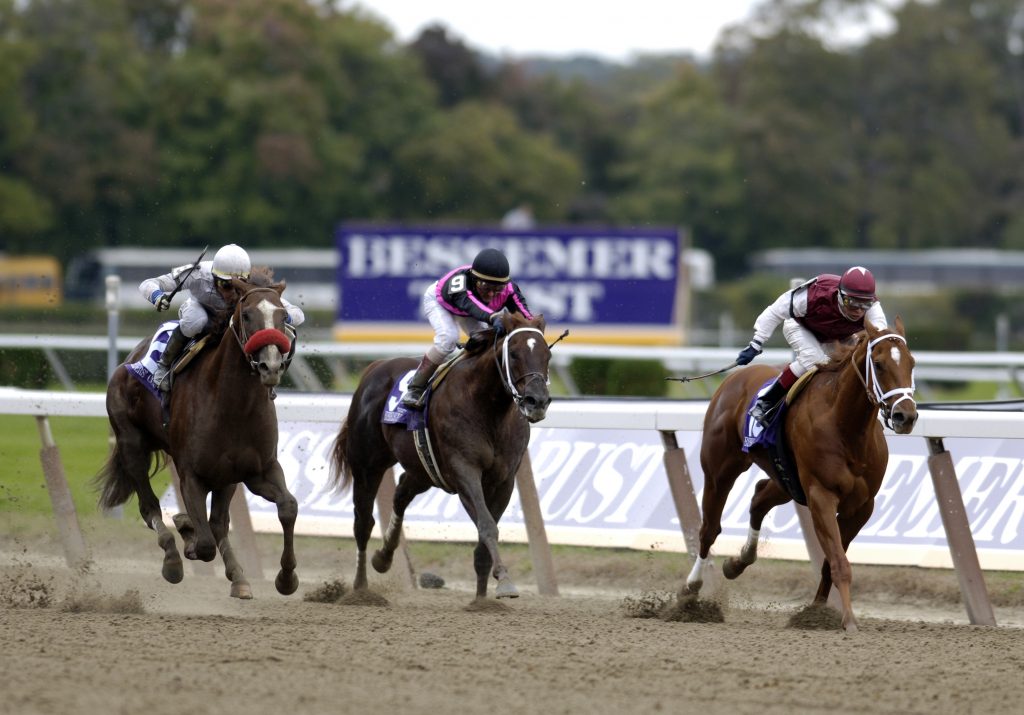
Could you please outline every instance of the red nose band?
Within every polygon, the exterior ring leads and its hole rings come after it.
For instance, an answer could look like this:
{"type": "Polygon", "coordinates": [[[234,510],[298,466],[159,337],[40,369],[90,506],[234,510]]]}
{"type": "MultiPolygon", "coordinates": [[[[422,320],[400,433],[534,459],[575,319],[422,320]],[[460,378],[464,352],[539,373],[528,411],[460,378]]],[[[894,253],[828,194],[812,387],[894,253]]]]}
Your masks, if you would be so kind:
{"type": "Polygon", "coordinates": [[[282,353],[287,354],[291,349],[291,344],[287,336],[282,332],[276,329],[269,329],[260,329],[249,338],[244,347],[244,351],[246,355],[250,355],[269,345],[276,345],[282,353]]]}

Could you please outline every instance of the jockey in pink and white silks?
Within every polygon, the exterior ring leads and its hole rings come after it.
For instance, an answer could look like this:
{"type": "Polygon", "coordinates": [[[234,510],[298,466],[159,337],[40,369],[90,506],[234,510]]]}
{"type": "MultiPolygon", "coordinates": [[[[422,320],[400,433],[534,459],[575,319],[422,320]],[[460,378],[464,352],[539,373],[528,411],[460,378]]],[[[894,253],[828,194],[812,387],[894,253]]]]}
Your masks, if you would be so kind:
{"type": "MultiPolygon", "coordinates": [[[[251,261],[246,251],[235,244],[228,244],[217,251],[213,260],[180,266],[165,274],[144,280],[139,286],[139,292],[161,312],[170,307],[171,293],[179,289],[188,296],[179,309],[180,322],[170,336],[153,377],[154,383],[165,393],[169,388],[169,370],[190,339],[202,333],[209,320],[209,313],[229,308],[234,296],[231,280],[237,278],[248,280],[251,270],[251,261]]],[[[281,298],[287,314],[286,322],[296,327],[304,321],[303,310],[281,298]]]]}
{"type": "Polygon", "coordinates": [[[421,309],[435,331],[434,344],[426,351],[401,400],[403,406],[413,409],[422,409],[425,389],[436,368],[455,350],[460,334],[460,327],[467,335],[492,325],[500,336],[504,331],[501,316],[502,311],[519,312],[529,319],[533,317],[519,288],[511,279],[508,260],[498,249],[486,248],[479,252],[471,265],[456,268],[428,287],[422,296],[421,309]]]}
{"type": "Polygon", "coordinates": [[[758,355],[779,324],[783,324],[783,335],[796,354],[795,358],[759,398],[749,413],[759,424],[763,424],[799,377],[816,365],[829,360],[824,344],[843,340],[863,330],[865,319],[880,330],[888,327],[884,312],[876,297],[875,279],[867,268],[856,266],[847,270],[842,277],[831,274],[822,274],[781,295],[759,315],[754,324],[754,335],[749,345],[740,352],[736,361],[738,365],[748,364],[758,355]]]}

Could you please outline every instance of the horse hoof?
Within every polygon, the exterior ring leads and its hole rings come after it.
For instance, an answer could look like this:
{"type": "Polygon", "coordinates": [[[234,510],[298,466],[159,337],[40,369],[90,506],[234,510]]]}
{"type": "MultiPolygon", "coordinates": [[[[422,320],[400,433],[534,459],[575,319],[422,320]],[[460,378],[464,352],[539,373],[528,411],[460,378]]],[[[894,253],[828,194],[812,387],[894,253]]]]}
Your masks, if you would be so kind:
{"type": "Polygon", "coordinates": [[[731,580],[736,578],[745,571],[746,565],[737,559],[731,558],[723,562],[722,571],[724,577],[731,580]]]}
{"type": "Polygon", "coordinates": [[[249,600],[253,598],[252,588],[248,582],[239,582],[237,583],[232,583],[231,592],[231,597],[245,600],[249,600]]]}
{"type": "Polygon", "coordinates": [[[392,564],[392,558],[390,555],[386,555],[383,550],[377,550],[371,559],[371,563],[374,569],[379,573],[386,573],[390,568],[392,564]]]}
{"type": "Polygon", "coordinates": [[[180,583],[183,579],[183,566],[180,558],[176,557],[173,559],[168,559],[163,563],[162,574],[165,580],[172,584],[180,583]]]}
{"type": "Polygon", "coordinates": [[[687,582],[680,591],[680,595],[684,597],[687,596],[694,596],[698,595],[703,585],[703,580],[696,580],[691,582],[687,582]]]}
{"type": "Polygon", "coordinates": [[[495,592],[495,597],[499,599],[506,598],[519,598],[519,593],[514,584],[510,581],[505,582],[499,582],[495,592]]]}
{"type": "Polygon", "coordinates": [[[296,592],[299,582],[297,575],[294,571],[285,571],[280,571],[275,580],[275,586],[278,592],[283,595],[291,595],[296,592]]]}

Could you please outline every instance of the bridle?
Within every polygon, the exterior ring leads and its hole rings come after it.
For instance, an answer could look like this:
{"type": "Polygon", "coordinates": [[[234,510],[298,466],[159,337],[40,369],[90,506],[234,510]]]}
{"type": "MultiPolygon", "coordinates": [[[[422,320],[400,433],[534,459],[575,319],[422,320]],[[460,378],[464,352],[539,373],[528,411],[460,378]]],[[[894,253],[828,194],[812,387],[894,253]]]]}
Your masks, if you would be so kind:
{"type": "Polygon", "coordinates": [[[284,365],[282,369],[282,374],[287,371],[294,354],[295,342],[295,330],[286,324],[291,334],[287,335],[278,330],[265,328],[257,331],[251,335],[246,335],[243,328],[236,326],[234,318],[244,300],[254,293],[264,291],[268,291],[277,295],[277,291],[269,287],[254,287],[245,292],[238,300],[238,308],[233,313],[229,322],[229,327],[252,371],[258,372],[259,363],[253,356],[264,346],[270,344],[276,344],[281,352],[285,354],[284,365]],[[288,343],[288,350],[284,349],[282,340],[288,343]],[[283,339],[276,336],[283,335],[283,339]]]}
{"type": "MultiPolygon", "coordinates": [[[[901,341],[906,345],[906,340],[903,336],[893,333],[888,333],[867,341],[865,351],[864,369],[863,374],[857,369],[856,373],[865,387],[869,401],[880,409],[884,423],[889,428],[895,430],[891,421],[892,412],[898,404],[905,400],[909,400],[916,409],[916,402],[913,397],[915,390],[915,382],[913,370],[911,372],[911,383],[909,387],[898,387],[888,391],[882,392],[871,356],[873,347],[880,342],[887,340],[901,341]],[[886,401],[895,395],[901,395],[891,405],[886,401]]],[[[855,359],[855,350],[851,354],[851,364],[855,359]]]]}
{"type": "MultiPolygon", "coordinates": [[[[517,390],[516,385],[520,382],[539,379],[543,380],[546,386],[550,384],[549,376],[539,371],[531,371],[513,378],[511,372],[511,368],[509,356],[509,344],[512,337],[519,333],[534,332],[540,336],[541,343],[546,345],[542,331],[532,327],[522,327],[513,330],[505,336],[501,348],[500,358],[495,354],[495,362],[502,384],[511,395],[518,407],[527,398],[517,390]]],[[[525,391],[525,382],[523,387],[525,391]]]]}

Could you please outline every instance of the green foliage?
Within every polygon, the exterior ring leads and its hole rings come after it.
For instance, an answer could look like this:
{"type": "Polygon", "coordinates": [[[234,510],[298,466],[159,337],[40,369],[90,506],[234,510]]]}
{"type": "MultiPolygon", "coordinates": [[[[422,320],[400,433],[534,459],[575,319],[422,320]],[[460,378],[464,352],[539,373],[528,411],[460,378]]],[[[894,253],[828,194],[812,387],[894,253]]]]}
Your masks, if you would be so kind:
{"type": "Polygon", "coordinates": [[[1022,82],[1020,5],[1012,0],[913,2],[895,6],[893,31],[850,47],[829,42],[822,32],[852,10],[884,6],[875,0],[773,0],[758,18],[725,34],[709,63],[674,56],[645,58],[621,67],[593,60],[516,62],[484,57],[437,26],[403,47],[385,24],[357,6],[301,0],[0,0],[0,228],[5,250],[53,253],[64,259],[98,245],[329,245],[336,222],[347,219],[494,222],[512,206],[529,203],[540,221],[688,226],[696,245],[713,252],[718,276],[730,282],[745,275],[750,252],[781,246],[893,248],[972,247],[1019,248],[1024,244],[1024,130],[1018,105],[1022,82]]]}
{"type": "Polygon", "coordinates": [[[607,358],[575,358],[570,365],[570,374],[581,394],[590,395],[652,397],[663,397],[667,395],[669,383],[664,379],[670,375],[659,360],[631,360],[607,358]]]}

